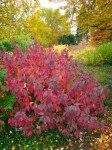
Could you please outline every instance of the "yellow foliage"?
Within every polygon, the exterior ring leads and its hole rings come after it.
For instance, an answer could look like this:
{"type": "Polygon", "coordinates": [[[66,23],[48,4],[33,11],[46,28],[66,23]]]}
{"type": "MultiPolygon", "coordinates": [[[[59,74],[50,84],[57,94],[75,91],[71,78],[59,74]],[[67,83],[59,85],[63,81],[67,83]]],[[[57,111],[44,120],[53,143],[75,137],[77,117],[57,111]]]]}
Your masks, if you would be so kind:
{"type": "Polygon", "coordinates": [[[54,51],[57,53],[61,53],[64,49],[68,50],[68,46],[66,45],[55,45],[54,47],[54,51]]]}
{"type": "Polygon", "coordinates": [[[0,3],[0,16],[1,14],[0,21],[0,36],[1,40],[11,40],[16,37],[22,32],[23,32],[28,25],[26,21],[26,19],[30,18],[35,12],[36,11],[38,6],[39,6],[39,1],[29,0],[20,0],[22,1],[14,0],[1,0],[0,3]]]}
{"type": "Polygon", "coordinates": [[[51,39],[50,38],[52,35],[51,29],[50,28],[46,26],[45,22],[41,20],[40,16],[40,12],[39,11],[35,13],[29,20],[30,21],[27,21],[29,25],[28,31],[29,29],[29,31],[32,35],[38,42],[40,44],[44,46],[48,46],[46,45],[51,44],[51,39]]]}
{"type": "Polygon", "coordinates": [[[112,125],[111,127],[107,129],[105,133],[102,134],[100,138],[98,138],[94,144],[94,148],[90,149],[91,150],[112,150],[112,125]]]}

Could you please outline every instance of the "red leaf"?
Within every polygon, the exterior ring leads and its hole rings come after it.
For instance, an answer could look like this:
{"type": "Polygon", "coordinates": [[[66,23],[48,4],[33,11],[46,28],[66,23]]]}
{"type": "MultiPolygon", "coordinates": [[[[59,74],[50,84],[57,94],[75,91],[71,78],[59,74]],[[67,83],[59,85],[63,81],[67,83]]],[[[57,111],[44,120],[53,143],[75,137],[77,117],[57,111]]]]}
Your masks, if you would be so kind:
{"type": "Polygon", "coordinates": [[[41,134],[41,130],[37,130],[37,134],[41,134]]]}
{"type": "Polygon", "coordinates": [[[0,120],[0,125],[4,124],[4,121],[0,120]]]}

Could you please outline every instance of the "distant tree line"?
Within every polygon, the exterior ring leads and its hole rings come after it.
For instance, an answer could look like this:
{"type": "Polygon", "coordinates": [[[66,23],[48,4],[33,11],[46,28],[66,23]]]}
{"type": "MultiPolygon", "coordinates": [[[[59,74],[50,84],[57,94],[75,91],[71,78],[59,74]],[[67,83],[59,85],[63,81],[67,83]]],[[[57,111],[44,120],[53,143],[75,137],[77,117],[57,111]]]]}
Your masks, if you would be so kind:
{"type": "Polygon", "coordinates": [[[88,43],[89,35],[88,37],[88,33],[86,30],[86,32],[81,34],[81,32],[80,34],[77,29],[77,32],[74,36],[73,34],[67,35],[63,35],[58,38],[58,44],[62,44],[65,45],[63,44],[72,45],[78,45],[84,37],[88,43]]]}

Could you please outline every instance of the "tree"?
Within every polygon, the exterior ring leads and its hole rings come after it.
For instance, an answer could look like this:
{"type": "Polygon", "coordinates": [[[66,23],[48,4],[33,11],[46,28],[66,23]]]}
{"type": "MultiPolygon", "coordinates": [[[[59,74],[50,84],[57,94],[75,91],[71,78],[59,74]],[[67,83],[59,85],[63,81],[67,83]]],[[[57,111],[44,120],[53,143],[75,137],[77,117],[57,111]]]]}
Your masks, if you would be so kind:
{"type": "Polygon", "coordinates": [[[70,33],[70,28],[71,28],[69,20],[68,22],[68,17],[65,15],[61,15],[58,9],[57,9],[53,11],[52,9],[48,9],[44,8],[45,9],[42,9],[41,13],[41,17],[44,22],[46,23],[47,27],[49,27],[52,31],[52,38],[51,36],[52,42],[53,44],[57,44],[58,42],[58,40],[59,36],[64,35],[69,35],[70,33]]]}
{"type": "Polygon", "coordinates": [[[110,0],[102,0],[104,1],[98,0],[89,0],[87,4],[86,0],[85,2],[81,8],[78,16],[77,19],[78,22],[81,27],[82,28],[89,29],[89,30],[91,34],[91,44],[93,45],[97,45],[101,44],[106,41],[111,41],[112,39],[112,18],[112,4],[110,0]]]}
{"type": "MultiPolygon", "coordinates": [[[[101,40],[103,42],[105,40],[111,40],[112,34],[112,4],[111,0],[102,0],[104,1],[98,0],[63,0],[67,2],[67,4],[65,8],[67,13],[69,14],[72,19],[78,23],[78,27],[82,29],[84,31],[89,30],[91,34],[95,31],[95,33],[100,32],[100,33],[104,32],[103,33],[101,40]]],[[[58,0],[51,0],[54,1],[60,1],[58,0]]]]}
{"type": "Polygon", "coordinates": [[[34,13],[37,9],[39,5],[39,1],[38,0],[34,1],[36,0],[20,0],[22,1],[14,0],[1,0],[0,5],[0,12],[1,16],[0,21],[0,38],[3,40],[16,38],[19,33],[24,31],[27,26],[27,21],[26,23],[27,18],[28,18],[34,14],[34,13]]]}
{"type": "Polygon", "coordinates": [[[69,24],[68,19],[66,15],[61,15],[59,11],[60,10],[55,10],[43,8],[43,9],[38,10],[27,22],[28,22],[28,27],[29,31],[34,38],[43,46],[47,47],[51,44],[57,44],[58,42],[59,35],[60,36],[66,34],[70,35],[70,22],[69,24]]]}
{"type": "MultiPolygon", "coordinates": [[[[84,27],[89,27],[101,29],[112,30],[112,11],[111,7],[112,9],[112,4],[111,0],[102,0],[104,1],[98,0],[62,0],[67,2],[67,4],[65,8],[67,9],[65,10],[70,12],[68,13],[72,15],[75,14],[77,15],[76,20],[79,21],[77,22],[82,24],[80,26],[84,25],[84,27]]],[[[53,1],[61,1],[59,0],[50,0],[53,1]]]]}
{"type": "Polygon", "coordinates": [[[30,18],[28,22],[29,26],[28,28],[30,33],[31,33],[32,37],[38,41],[41,45],[46,47],[47,46],[50,44],[52,44],[52,40],[50,39],[54,38],[52,36],[52,29],[46,25],[46,23],[41,19],[40,15],[40,11],[37,12],[30,18]]]}

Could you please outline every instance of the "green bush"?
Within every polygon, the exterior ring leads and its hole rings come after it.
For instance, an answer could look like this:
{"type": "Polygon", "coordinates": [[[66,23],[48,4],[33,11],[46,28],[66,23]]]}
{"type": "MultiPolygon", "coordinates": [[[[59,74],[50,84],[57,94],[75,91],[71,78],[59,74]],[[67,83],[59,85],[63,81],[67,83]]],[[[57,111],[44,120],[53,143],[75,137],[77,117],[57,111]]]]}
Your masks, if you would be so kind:
{"type": "Polygon", "coordinates": [[[0,50],[3,50],[5,48],[2,42],[0,42],[0,50]]]}
{"type": "Polygon", "coordinates": [[[58,42],[60,44],[65,44],[72,45],[76,45],[76,37],[75,36],[71,34],[72,35],[64,35],[59,37],[58,42]]]}
{"type": "Polygon", "coordinates": [[[0,44],[0,50],[3,50],[5,47],[6,51],[12,51],[16,48],[14,47],[18,47],[16,46],[20,47],[23,51],[27,49],[28,46],[34,44],[34,42],[30,37],[29,35],[22,34],[20,35],[19,35],[17,39],[15,39],[12,41],[6,40],[8,41],[1,41],[0,44]]]}
{"type": "Polygon", "coordinates": [[[15,45],[14,45],[9,41],[4,41],[0,42],[0,50],[3,50],[5,47],[6,51],[13,51],[15,47],[15,45]]]}
{"type": "Polygon", "coordinates": [[[77,56],[76,57],[77,60],[83,61],[88,65],[96,66],[97,65],[101,64],[102,60],[101,54],[98,54],[95,49],[89,49],[91,48],[82,50],[82,52],[77,56]]]}
{"type": "Polygon", "coordinates": [[[28,46],[34,44],[34,42],[28,35],[20,34],[22,35],[18,36],[17,42],[18,46],[21,46],[19,47],[23,50],[26,50],[28,46]]]}
{"type": "Polygon", "coordinates": [[[6,73],[5,69],[4,71],[0,72],[0,95],[1,93],[0,102],[0,108],[5,108],[3,109],[7,111],[11,109],[12,109],[13,103],[14,103],[15,95],[10,93],[11,92],[7,91],[5,84],[4,78],[6,74],[6,73]]]}
{"type": "Polygon", "coordinates": [[[101,63],[106,64],[112,65],[112,42],[108,42],[110,43],[106,43],[96,48],[97,53],[100,54],[103,59],[103,62],[101,63]]]}
{"type": "Polygon", "coordinates": [[[5,84],[4,78],[6,74],[6,71],[4,70],[3,69],[0,73],[0,121],[4,122],[3,123],[2,126],[0,123],[0,131],[4,129],[5,126],[8,113],[8,111],[10,111],[11,110],[14,103],[15,97],[15,95],[10,93],[11,92],[7,91],[5,84]],[[3,112],[2,110],[3,108],[3,112]]]}

